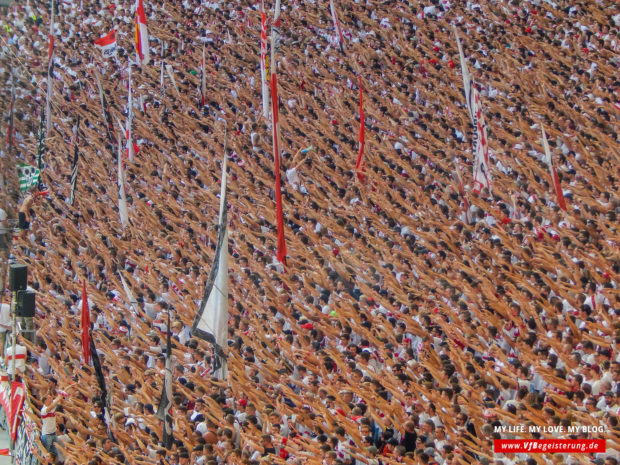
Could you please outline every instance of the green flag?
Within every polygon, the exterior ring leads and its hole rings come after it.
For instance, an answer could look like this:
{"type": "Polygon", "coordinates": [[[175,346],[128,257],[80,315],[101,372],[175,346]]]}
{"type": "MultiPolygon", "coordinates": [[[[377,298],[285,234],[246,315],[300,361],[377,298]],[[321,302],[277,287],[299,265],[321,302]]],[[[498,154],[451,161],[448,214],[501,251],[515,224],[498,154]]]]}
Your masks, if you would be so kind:
{"type": "Polygon", "coordinates": [[[20,163],[18,166],[18,174],[20,185],[20,190],[24,192],[34,187],[38,184],[40,173],[39,169],[33,166],[25,164],[20,163]]]}

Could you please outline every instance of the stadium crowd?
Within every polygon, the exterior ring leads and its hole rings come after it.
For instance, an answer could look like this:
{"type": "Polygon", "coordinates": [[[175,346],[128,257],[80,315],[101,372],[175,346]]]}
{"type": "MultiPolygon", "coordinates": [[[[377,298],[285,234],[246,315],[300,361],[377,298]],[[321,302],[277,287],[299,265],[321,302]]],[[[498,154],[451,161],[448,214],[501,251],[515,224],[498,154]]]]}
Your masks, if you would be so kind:
{"type": "MultiPolygon", "coordinates": [[[[129,225],[123,229],[119,219],[114,148],[118,121],[127,119],[128,60],[135,60],[132,1],[57,2],[51,131],[45,135],[44,196],[34,191],[22,198],[32,228],[13,239],[15,259],[29,264],[30,286],[37,290],[36,342],[20,339],[30,352],[23,376],[30,391],[31,418],[41,427],[40,461],[70,465],[133,464],[495,464],[617,464],[620,458],[618,418],[620,386],[619,319],[618,149],[620,14],[617,2],[600,0],[464,1],[336,1],[344,37],[344,53],[339,50],[327,1],[283,1],[278,65],[283,152],[283,198],[288,254],[286,268],[276,260],[276,224],[270,121],[261,115],[259,2],[145,1],[152,63],[133,67],[135,163],[126,162],[129,225]],[[230,274],[228,380],[211,377],[212,347],[189,332],[215,251],[220,172],[225,129],[227,133],[230,274]],[[493,439],[521,436],[496,432],[497,425],[601,425],[603,432],[570,436],[606,439],[607,452],[599,454],[494,454],[493,439]],[[472,136],[452,24],[458,27],[470,71],[482,96],[489,133],[491,189],[476,194],[471,190],[472,136]],[[174,368],[173,447],[162,448],[163,422],[155,416],[163,385],[166,319],[172,318],[174,368]],[[100,358],[110,402],[107,418],[94,368],[81,361],[80,322],[82,280],[86,280],[95,345],[100,358]],[[366,137],[364,182],[354,175],[359,129],[358,75],[363,82],[366,137]],[[544,124],[569,209],[558,207],[540,140],[544,124]],[[78,120],[79,171],[74,205],[68,203],[74,142],[72,129],[78,120]],[[105,59],[92,42],[115,28],[118,56],[105,59]],[[106,126],[93,71],[99,72],[114,127],[106,126]],[[204,109],[199,103],[202,48],[206,48],[207,91],[204,109]],[[469,209],[459,191],[454,164],[462,168],[469,209]],[[161,70],[161,60],[172,66],[179,94],[161,70]],[[120,273],[138,300],[133,305],[121,286],[120,273]]],[[[40,115],[45,108],[49,3],[33,0],[13,4],[2,18],[2,115],[9,115],[10,73],[16,78],[15,139],[19,161],[35,165],[40,115]]]]}

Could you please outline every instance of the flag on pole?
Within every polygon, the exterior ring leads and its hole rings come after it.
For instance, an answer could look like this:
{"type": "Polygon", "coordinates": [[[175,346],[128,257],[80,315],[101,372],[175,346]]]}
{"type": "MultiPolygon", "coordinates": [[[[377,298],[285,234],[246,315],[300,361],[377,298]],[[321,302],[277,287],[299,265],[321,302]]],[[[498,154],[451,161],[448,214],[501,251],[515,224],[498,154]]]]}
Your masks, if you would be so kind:
{"type": "Polygon", "coordinates": [[[211,370],[214,379],[225,379],[227,375],[227,364],[224,349],[227,345],[228,333],[228,233],[226,185],[227,181],[227,171],[226,136],[225,136],[220,199],[218,238],[215,256],[204,291],[201,303],[192,327],[192,335],[211,342],[214,347],[214,353],[211,370]]]}
{"type": "Polygon", "coordinates": [[[95,46],[99,48],[102,53],[104,57],[108,58],[117,56],[117,43],[114,28],[108,34],[94,41],[95,46]]]}
{"type": "Polygon", "coordinates": [[[469,212],[470,206],[467,198],[462,179],[460,166],[458,162],[455,161],[455,168],[456,166],[455,174],[458,184],[459,192],[463,200],[465,211],[465,218],[466,224],[470,224],[469,216],[469,212]]]}
{"type": "Polygon", "coordinates": [[[271,55],[271,67],[275,70],[275,64],[273,61],[280,44],[280,30],[281,22],[280,15],[281,5],[280,7],[281,1],[277,0],[274,7],[274,17],[272,27],[271,48],[272,46],[271,55]]]}
{"type": "Polygon", "coordinates": [[[90,352],[92,359],[93,366],[100,390],[101,390],[101,394],[100,398],[103,405],[103,421],[106,426],[108,435],[114,441],[114,437],[109,428],[109,424],[111,423],[110,408],[110,403],[104,376],[97,350],[96,351],[95,340],[91,336],[90,341],[90,352]]]}
{"type": "Polygon", "coordinates": [[[128,77],[128,114],[126,122],[126,126],[125,130],[127,146],[126,147],[126,154],[127,158],[130,162],[134,162],[135,154],[132,132],[133,108],[132,86],[131,71],[131,64],[129,64],[128,77]]]}
{"type": "Polygon", "coordinates": [[[463,78],[465,98],[467,107],[472,123],[474,123],[475,117],[475,113],[473,107],[472,100],[472,96],[473,82],[470,75],[465,59],[457,29],[455,24],[453,27],[459,53],[462,74],[463,78]]]}
{"type": "Polygon", "coordinates": [[[90,316],[87,293],[86,292],[86,278],[83,281],[82,301],[81,316],[81,336],[83,359],[83,363],[86,365],[90,364],[91,356],[90,326],[90,316]]]}
{"type": "Polygon", "coordinates": [[[171,334],[170,327],[170,312],[168,311],[167,331],[166,340],[166,356],[164,382],[160,402],[156,414],[159,419],[163,420],[164,424],[162,437],[164,448],[171,449],[173,437],[172,430],[172,417],[170,411],[172,407],[172,368],[173,364],[172,355],[171,334]]]}
{"type": "Polygon", "coordinates": [[[336,31],[340,50],[344,54],[344,38],[339,22],[335,5],[334,0],[329,0],[330,9],[335,31],[336,31]]]}
{"type": "Polygon", "coordinates": [[[163,98],[164,94],[164,72],[165,60],[162,59],[160,63],[160,94],[163,98]]]}
{"type": "Polygon", "coordinates": [[[147,65],[150,59],[149,40],[146,22],[146,17],[143,2],[143,0],[137,0],[135,16],[135,39],[136,49],[138,56],[138,60],[141,65],[147,65]]]}
{"type": "Polygon", "coordinates": [[[553,164],[551,152],[548,143],[546,135],[544,128],[541,123],[541,125],[543,146],[545,151],[546,159],[548,167],[549,168],[553,186],[556,195],[557,203],[560,208],[565,211],[567,210],[566,203],[561,186],[558,174],[554,165],[553,164]]]}
{"type": "Polygon", "coordinates": [[[140,314],[138,306],[138,303],[131,290],[127,284],[121,272],[119,271],[119,275],[121,283],[128,301],[135,313],[139,315],[140,314]]]}
{"type": "Polygon", "coordinates": [[[262,95],[263,115],[266,119],[269,115],[269,91],[268,82],[269,78],[268,74],[267,51],[267,25],[266,14],[264,8],[264,0],[261,0],[261,29],[260,52],[261,89],[262,95]]]}
{"type": "Polygon", "coordinates": [[[114,139],[112,135],[112,128],[113,126],[111,117],[108,109],[107,100],[105,96],[98,71],[95,68],[94,73],[96,79],[99,95],[105,121],[108,138],[113,147],[114,143],[114,139]]]}
{"type": "Polygon", "coordinates": [[[171,64],[166,64],[166,70],[169,77],[172,83],[178,98],[181,98],[178,86],[177,85],[174,75],[174,71],[171,64]]]}
{"type": "Polygon", "coordinates": [[[76,124],[73,128],[74,155],[73,160],[69,201],[69,205],[73,206],[75,198],[75,193],[77,184],[78,168],[79,161],[78,138],[79,125],[80,121],[80,117],[78,116],[76,124]]]}
{"type": "Polygon", "coordinates": [[[40,175],[40,171],[35,167],[27,164],[19,163],[18,166],[18,175],[20,187],[21,192],[25,192],[33,187],[37,186],[39,179],[40,175]]]}
{"type": "Polygon", "coordinates": [[[122,156],[121,151],[121,137],[119,133],[118,138],[118,158],[117,162],[118,168],[118,187],[119,209],[119,213],[121,224],[124,230],[128,223],[128,210],[126,200],[125,188],[124,171],[122,156]]]}
{"type": "Polygon", "coordinates": [[[53,90],[52,75],[53,77],[53,62],[54,40],[54,0],[50,0],[50,10],[51,8],[50,19],[49,44],[48,49],[48,67],[47,84],[46,107],[46,133],[50,135],[51,129],[51,98],[53,90]]]}
{"type": "Polygon", "coordinates": [[[474,191],[479,192],[484,188],[491,189],[490,183],[489,164],[489,152],[486,126],[482,109],[481,96],[477,89],[473,87],[472,91],[473,95],[474,118],[474,175],[473,179],[474,183],[474,191]]]}
{"type": "Polygon", "coordinates": [[[365,178],[364,171],[364,167],[365,165],[363,159],[365,144],[365,117],[363,107],[363,90],[361,76],[358,76],[359,84],[359,103],[360,125],[359,137],[358,139],[359,143],[359,147],[355,170],[358,179],[363,182],[365,178]]]}
{"type": "MultiPolygon", "coordinates": [[[[45,111],[42,109],[41,113],[39,129],[38,137],[37,162],[37,168],[41,174],[45,166],[44,155],[46,150],[45,141],[45,132],[44,127],[45,111]]],[[[40,174],[38,182],[38,186],[39,190],[43,189],[42,177],[40,174]]]]}
{"type": "Polygon", "coordinates": [[[203,43],[202,54],[201,66],[200,79],[200,106],[202,109],[205,105],[206,97],[206,74],[205,65],[206,67],[205,60],[205,47],[203,43]]]}
{"type": "Polygon", "coordinates": [[[280,149],[279,110],[279,106],[277,84],[277,77],[275,57],[275,48],[272,36],[271,64],[272,70],[270,79],[272,106],[272,132],[274,159],[275,167],[274,166],[275,176],[275,193],[277,226],[277,259],[286,267],[286,257],[287,253],[284,232],[283,210],[282,203],[280,171],[280,149]]]}

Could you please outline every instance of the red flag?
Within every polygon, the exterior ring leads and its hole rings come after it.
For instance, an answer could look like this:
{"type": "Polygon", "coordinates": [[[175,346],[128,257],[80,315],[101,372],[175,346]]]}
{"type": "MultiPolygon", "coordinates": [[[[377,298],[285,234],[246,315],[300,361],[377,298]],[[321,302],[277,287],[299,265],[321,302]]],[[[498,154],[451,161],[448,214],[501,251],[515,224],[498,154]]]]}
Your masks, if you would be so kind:
{"type": "Polygon", "coordinates": [[[363,92],[362,85],[361,76],[358,76],[359,82],[359,106],[360,120],[359,143],[359,148],[357,160],[355,169],[358,179],[363,182],[365,178],[364,173],[364,165],[363,159],[365,140],[365,120],[363,106],[363,92]]]}
{"type": "Polygon", "coordinates": [[[143,2],[142,0],[137,0],[136,6],[135,29],[135,41],[137,54],[141,65],[147,65],[150,59],[149,39],[146,21],[146,17],[143,2]]]}
{"type": "Polygon", "coordinates": [[[86,283],[83,279],[82,307],[81,324],[81,329],[82,333],[81,336],[82,346],[83,352],[84,364],[89,364],[91,356],[90,345],[90,318],[87,294],[86,293],[86,283]]]}
{"type": "Polygon", "coordinates": [[[546,159],[549,168],[556,197],[558,205],[562,210],[567,211],[566,203],[561,186],[558,174],[554,165],[553,164],[552,158],[545,131],[543,126],[542,131],[543,146],[545,151],[546,159]]]}
{"type": "Polygon", "coordinates": [[[109,33],[102,37],[94,41],[95,46],[97,46],[101,51],[104,57],[109,57],[116,56],[117,52],[117,43],[114,28],[109,33]]]}
{"type": "Polygon", "coordinates": [[[286,267],[286,244],[284,234],[284,228],[282,204],[280,173],[280,157],[279,138],[278,107],[277,78],[275,72],[271,76],[270,80],[272,103],[272,126],[273,144],[275,167],[275,194],[277,222],[277,259],[286,267]]]}
{"type": "Polygon", "coordinates": [[[25,387],[23,383],[14,380],[11,385],[11,401],[8,420],[10,429],[10,435],[12,440],[15,441],[17,437],[17,428],[21,417],[21,413],[26,396],[25,387]]]}
{"type": "Polygon", "coordinates": [[[49,38],[48,55],[48,61],[51,61],[53,53],[54,47],[54,38],[52,34],[49,34],[49,38]]]}

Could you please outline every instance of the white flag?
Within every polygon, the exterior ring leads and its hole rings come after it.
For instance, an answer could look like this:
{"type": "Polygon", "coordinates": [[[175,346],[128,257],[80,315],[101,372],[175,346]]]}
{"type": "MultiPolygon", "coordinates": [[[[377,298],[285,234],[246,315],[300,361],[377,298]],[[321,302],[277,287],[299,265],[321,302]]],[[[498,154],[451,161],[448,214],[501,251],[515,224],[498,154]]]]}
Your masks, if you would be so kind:
{"type": "Polygon", "coordinates": [[[224,351],[227,346],[228,334],[228,240],[227,217],[226,188],[227,177],[226,170],[227,165],[226,142],[224,142],[224,159],[222,165],[222,172],[220,204],[218,241],[214,260],[204,292],[200,307],[193,324],[192,335],[204,339],[212,343],[215,349],[213,358],[212,375],[215,379],[225,379],[227,375],[227,367],[226,356],[224,351]]]}

